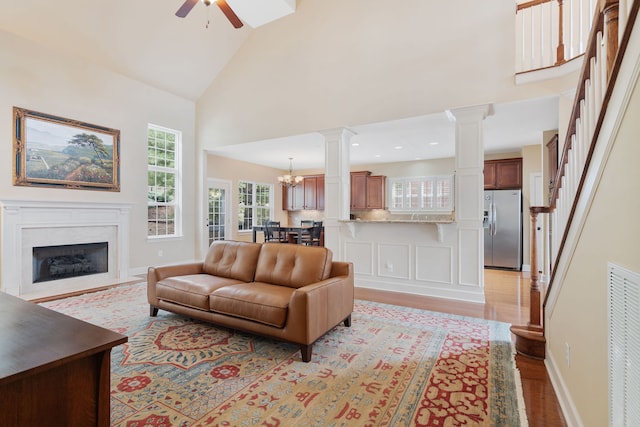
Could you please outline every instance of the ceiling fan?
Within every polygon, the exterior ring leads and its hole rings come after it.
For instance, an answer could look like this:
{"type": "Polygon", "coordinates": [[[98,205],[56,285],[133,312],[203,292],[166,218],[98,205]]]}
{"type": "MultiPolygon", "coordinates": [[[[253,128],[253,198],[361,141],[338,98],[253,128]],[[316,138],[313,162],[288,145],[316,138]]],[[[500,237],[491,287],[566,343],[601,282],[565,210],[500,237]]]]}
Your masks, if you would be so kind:
{"type": "Polygon", "coordinates": [[[176,13],[176,16],[183,18],[188,14],[198,1],[202,1],[207,7],[214,1],[234,27],[235,28],[241,28],[243,25],[242,21],[239,18],[227,3],[226,0],[186,0],[176,13]]]}

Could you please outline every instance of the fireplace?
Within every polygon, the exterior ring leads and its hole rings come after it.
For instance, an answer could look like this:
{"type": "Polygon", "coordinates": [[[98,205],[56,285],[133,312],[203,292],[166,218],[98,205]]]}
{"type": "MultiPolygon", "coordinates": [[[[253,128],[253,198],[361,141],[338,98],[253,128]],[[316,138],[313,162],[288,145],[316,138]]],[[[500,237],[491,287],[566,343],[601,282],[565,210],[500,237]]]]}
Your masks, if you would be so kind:
{"type": "Polygon", "coordinates": [[[91,243],[34,247],[32,250],[33,254],[32,261],[33,266],[32,279],[33,283],[36,283],[108,272],[108,242],[100,242],[96,243],[91,243]]]}
{"type": "Polygon", "coordinates": [[[128,271],[129,245],[129,204],[14,201],[0,200],[0,290],[28,299],[45,297],[86,290],[129,281],[128,271]]]}

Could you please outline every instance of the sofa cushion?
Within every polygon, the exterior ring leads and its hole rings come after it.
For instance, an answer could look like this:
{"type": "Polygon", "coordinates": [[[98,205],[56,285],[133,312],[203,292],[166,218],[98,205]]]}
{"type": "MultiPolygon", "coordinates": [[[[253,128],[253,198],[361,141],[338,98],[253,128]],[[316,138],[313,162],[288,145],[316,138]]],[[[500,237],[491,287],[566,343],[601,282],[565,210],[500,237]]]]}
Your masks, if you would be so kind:
{"type": "Polygon", "coordinates": [[[158,282],[156,286],[156,295],[159,299],[209,311],[209,295],[214,291],[219,288],[230,285],[234,285],[242,282],[238,280],[214,276],[207,274],[196,274],[192,275],[176,276],[164,279],[158,282]]]}
{"type": "Polygon", "coordinates": [[[214,241],[211,245],[208,251],[203,264],[203,271],[211,275],[227,278],[237,279],[243,282],[250,282],[254,280],[255,269],[257,261],[261,248],[261,244],[250,242],[226,241],[214,241]]]}
{"type": "Polygon", "coordinates": [[[332,253],[329,249],[322,247],[305,246],[292,244],[270,243],[262,244],[255,275],[255,281],[296,288],[302,287],[329,278],[331,271],[332,253]]]}
{"type": "Polygon", "coordinates": [[[288,287],[274,285],[266,283],[256,282],[254,283],[244,283],[217,289],[209,296],[210,310],[219,313],[250,320],[281,328],[286,322],[288,306],[291,296],[295,289],[288,287]]]}

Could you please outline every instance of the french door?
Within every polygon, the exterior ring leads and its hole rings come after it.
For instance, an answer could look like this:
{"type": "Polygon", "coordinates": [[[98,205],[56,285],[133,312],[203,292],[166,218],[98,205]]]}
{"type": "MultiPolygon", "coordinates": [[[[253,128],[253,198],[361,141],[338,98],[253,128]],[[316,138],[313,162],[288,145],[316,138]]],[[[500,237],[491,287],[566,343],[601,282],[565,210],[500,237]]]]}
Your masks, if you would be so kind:
{"type": "Polygon", "coordinates": [[[207,203],[207,237],[205,240],[207,243],[207,248],[214,240],[225,240],[231,237],[229,232],[230,204],[230,182],[219,180],[208,180],[207,203]]]}

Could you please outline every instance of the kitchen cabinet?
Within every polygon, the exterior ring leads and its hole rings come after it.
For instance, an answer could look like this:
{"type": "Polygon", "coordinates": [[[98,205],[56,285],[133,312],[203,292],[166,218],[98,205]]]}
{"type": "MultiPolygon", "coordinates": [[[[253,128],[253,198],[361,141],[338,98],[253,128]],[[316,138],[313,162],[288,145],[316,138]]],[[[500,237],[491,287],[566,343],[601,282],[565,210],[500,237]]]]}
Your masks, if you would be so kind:
{"type": "Polygon", "coordinates": [[[352,172],[350,176],[351,180],[350,188],[351,192],[351,209],[355,210],[362,209],[384,209],[385,205],[385,190],[386,176],[373,175],[368,171],[362,171],[360,172],[352,172]]]}
{"type": "Polygon", "coordinates": [[[309,176],[304,176],[304,180],[294,187],[282,186],[283,196],[283,210],[291,211],[306,210],[324,210],[324,175],[311,175],[309,176]]]}
{"type": "Polygon", "coordinates": [[[367,176],[367,209],[385,209],[385,186],[386,176],[375,175],[377,176],[367,176]]]}
{"type": "Polygon", "coordinates": [[[324,210],[324,175],[318,175],[316,176],[305,176],[304,183],[304,209],[309,210],[324,210]]]}
{"type": "Polygon", "coordinates": [[[484,189],[488,190],[511,189],[522,189],[522,158],[512,158],[510,159],[506,159],[486,161],[484,164],[484,189]]]}
{"type": "Polygon", "coordinates": [[[319,175],[316,179],[316,210],[322,211],[324,210],[325,190],[325,179],[324,175],[319,175]]]}
{"type": "Polygon", "coordinates": [[[366,209],[367,203],[367,177],[372,173],[367,171],[361,172],[352,172],[350,175],[350,205],[351,209],[366,209]]]}

